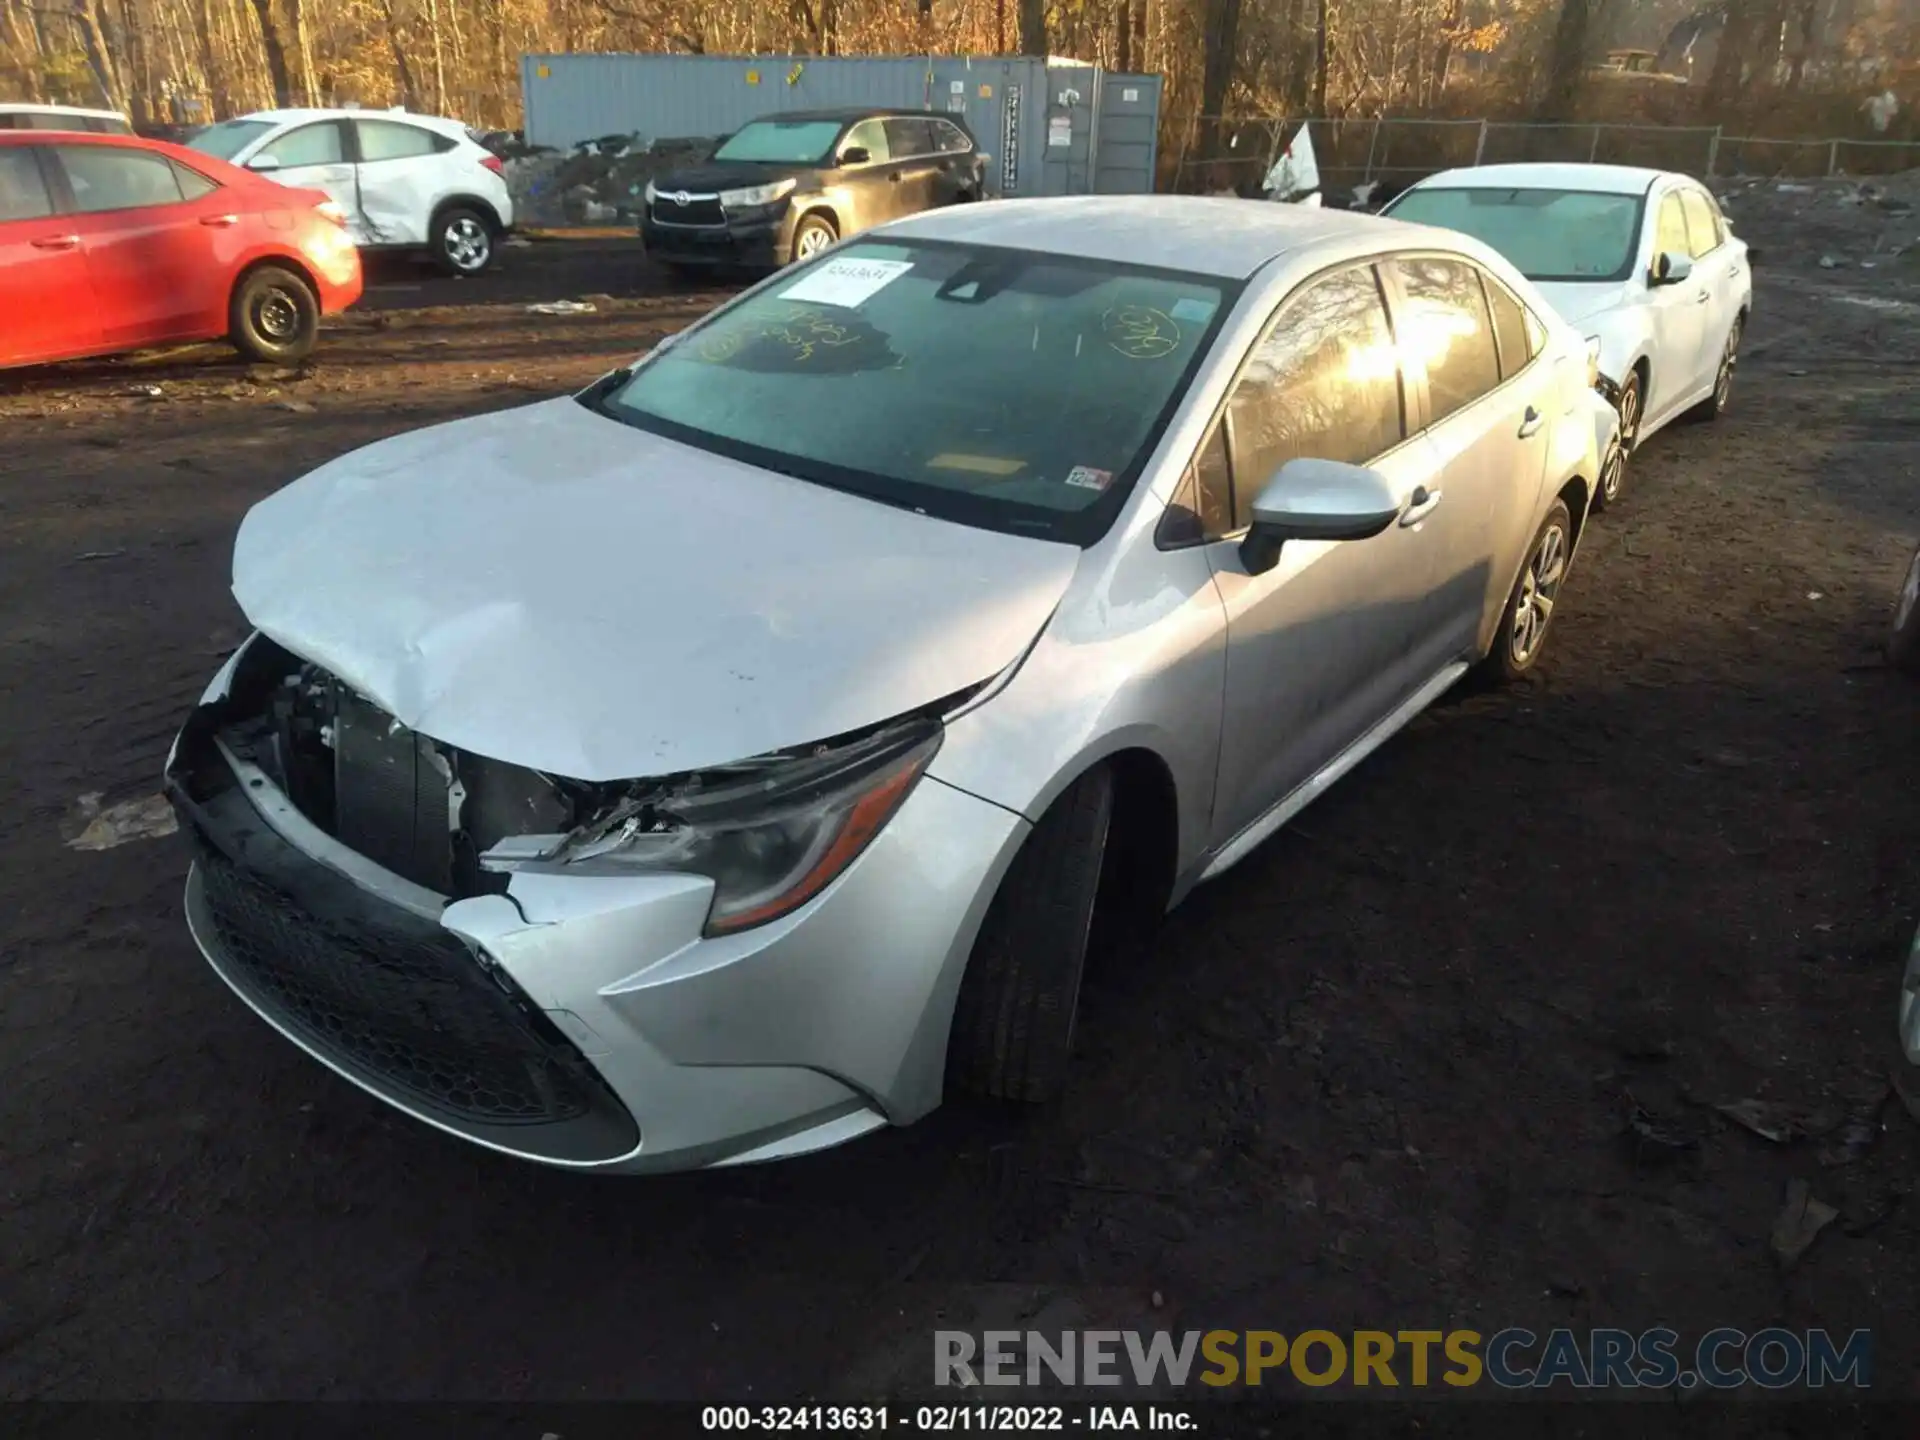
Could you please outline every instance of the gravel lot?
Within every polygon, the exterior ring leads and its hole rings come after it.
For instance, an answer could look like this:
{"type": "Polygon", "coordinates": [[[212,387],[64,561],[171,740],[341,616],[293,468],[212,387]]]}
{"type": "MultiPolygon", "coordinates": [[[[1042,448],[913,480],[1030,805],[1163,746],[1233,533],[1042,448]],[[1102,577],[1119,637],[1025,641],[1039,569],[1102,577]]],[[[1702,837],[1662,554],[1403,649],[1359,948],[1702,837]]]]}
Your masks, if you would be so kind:
{"type": "Polygon", "coordinates": [[[301,372],[248,369],[214,349],[0,376],[0,765],[15,793],[0,844],[0,1398],[774,1398],[924,1384],[934,1328],[1622,1325],[1873,1328],[1879,1393],[1920,1394],[1919,1125],[1888,1091],[1897,975],[1920,905],[1920,690],[1879,663],[1894,585],[1919,527],[1916,290],[1908,271],[1830,272],[1774,243],[1732,417],[1656,437],[1582,553],[1542,675],[1522,691],[1457,699],[1424,717],[1228,878],[1194,895],[1135,967],[1092,976],[1073,1095],[1024,1120],[954,1105],[920,1126],[781,1167],[642,1181],[589,1181],[494,1158],[393,1115],[271,1034],[199,961],[178,913],[186,859],[176,839],[75,850],[95,807],[152,795],[171,732],[243,627],[225,586],[229,541],[247,505],[321,461],[383,435],[577,386],[713,302],[655,281],[625,242],[552,242],[510,252],[498,277],[459,284],[388,272],[301,372]],[[1840,1212],[1799,1264],[1782,1274],[1768,1240],[1790,1179],[1840,1212]],[[1824,1112],[1832,1133],[1773,1144],[1715,1110],[1748,1098],[1824,1112]],[[592,315],[537,317],[528,300],[596,296],[592,315]],[[1864,1149],[1823,1156],[1858,1115],[1864,1149]]]}

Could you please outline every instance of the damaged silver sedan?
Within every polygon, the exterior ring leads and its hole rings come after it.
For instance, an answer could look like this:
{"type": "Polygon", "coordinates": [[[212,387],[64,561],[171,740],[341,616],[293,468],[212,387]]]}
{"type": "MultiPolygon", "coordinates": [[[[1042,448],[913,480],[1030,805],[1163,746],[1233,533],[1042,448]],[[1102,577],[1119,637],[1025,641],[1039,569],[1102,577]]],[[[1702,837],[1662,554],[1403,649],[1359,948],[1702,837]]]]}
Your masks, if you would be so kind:
{"type": "Polygon", "coordinates": [[[661,1171],[793,1156],[926,1115],[950,1087],[1043,1102],[1064,1084],[1084,964],[1106,934],[1135,932],[1240,859],[1469,670],[1513,678],[1538,663],[1616,426],[1592,391],[1583,344],[1505,262],[1471,240],[1363,216],[1225,201],[1093,198],[959,207],[882,228],[767,282],[581,394],[393,438],[328,464],[254,507],[235,542],[234,593],[255,632],[215,677],[168,757],[167,786],[193,848],[186,917],[208,963],[268,1024],[351,1081],[421,1120],[497,1151],[578,1170],[661,1171]]]}

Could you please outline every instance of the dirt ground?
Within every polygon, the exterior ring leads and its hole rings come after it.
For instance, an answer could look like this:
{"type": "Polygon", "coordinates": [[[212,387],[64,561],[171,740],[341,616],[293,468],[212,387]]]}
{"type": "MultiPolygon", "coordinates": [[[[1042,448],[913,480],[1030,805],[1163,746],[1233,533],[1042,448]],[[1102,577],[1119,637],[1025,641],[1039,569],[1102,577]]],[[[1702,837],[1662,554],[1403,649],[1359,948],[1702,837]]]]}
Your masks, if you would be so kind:
{"type": "Polygon", "coordinates": [[[609,241],[514,250],[497,278],[457,284],[390,273],[299,373],[248,369],[212,350],[0,377],[0,773],[11,778],[0,870],[0,1398],[775,1399],[926,1385],[935,1328],[1393,1328],[1823,1326],[1876,1332],[1876,1391],[1920,1395],[1920,1126],[1887,1091],[1899,966],[1920,911],[1920,690],[1879,661],[1894,585],[1920,524],[1914,285],[1890,273],[1828,275],[1793,255],[1765,273],[1733,416],[1650,441],[1621,508],[1594,522],[1542,671],[1524,690],[1454,700],[1421,719],[1264,849],[1176,912],[1140,964],[1091,977],[1072,1097],[1023,1121],[954,1105],[919,1126],[779,1167],[641,1181],[589,1181],[493,1157],[395,1115],[285,1044],[226,991],[196,955],[178,911],[186,859],[176,839],[74,850],[85,794],[107,805],[152,794],[172,731],[243,626],[226,588],[230,540],[246,506],[319,462],[385,434],[577,386],[711,302],[653,283],[629,247],[609,241]],[[1793,1178],[1840,1215],[1784,1275],[1768,1240],[1793,1178]],[[1774,1144],[1713,1108],[1750,1098],[1824,1113],[1823,1136],[1774,1144]],[[594,314],[543,319],[525,301],[586,295],[594,314]]]}

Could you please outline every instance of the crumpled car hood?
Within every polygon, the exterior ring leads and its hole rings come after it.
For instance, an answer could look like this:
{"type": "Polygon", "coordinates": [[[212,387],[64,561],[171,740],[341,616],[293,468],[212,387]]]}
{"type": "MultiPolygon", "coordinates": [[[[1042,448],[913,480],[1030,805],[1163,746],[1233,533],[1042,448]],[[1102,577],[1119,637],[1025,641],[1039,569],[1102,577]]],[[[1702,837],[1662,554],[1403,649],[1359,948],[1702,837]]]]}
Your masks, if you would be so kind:
{"type": "Polygon", "coordinates": [[[1077,566],[1078,548],[940,521],[709,454],[601,417],[565,398],[396,436],[327,464],[254,506],[236,538],[232,592],[254,626],[287,649],[323,667],[413,729],[464,750],[586,782],[674,774],[820,740],[890,719],[992,677],[1016,660],[1049,619],[1077,566]]]}
{"type": "Polygon", "coordinates": [[[1536,287],[1561,318],[1577,326],[1581,321],[1618,307],[1625,302],[1629,286],[1620,283],[1558,282],[1536,282],[1536,287]]]}

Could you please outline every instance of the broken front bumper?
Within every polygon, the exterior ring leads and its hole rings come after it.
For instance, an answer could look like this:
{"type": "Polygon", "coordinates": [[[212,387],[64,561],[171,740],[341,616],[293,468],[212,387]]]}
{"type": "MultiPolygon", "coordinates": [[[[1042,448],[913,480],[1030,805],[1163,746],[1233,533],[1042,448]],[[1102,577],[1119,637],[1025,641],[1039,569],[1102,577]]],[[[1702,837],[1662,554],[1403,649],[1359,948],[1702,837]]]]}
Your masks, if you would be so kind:
{"type": "Polygon", "coordinates": [[[781,920],[741,934],[702,939],[712,882],[692,875],[581,876],[555,869],[514,873],[507,893],[448,901],[349,850],[302,816],[272,780],[220,741],[218,703],[205,703],[189,722],[168,761],[167,787],[195,855],[185,898],[189,925],[207,962],[251,1007],[291,1041],[364,1089],[430,1125],[507,1154],[575,1169],[638,1172],[765,1160],[803,1153],[922,1116],[940,1101],[948,1027],[961,972],[987,904],[1027,825],[1015,814],[924,776],[879,837],[821,896],[781,920]]]}

